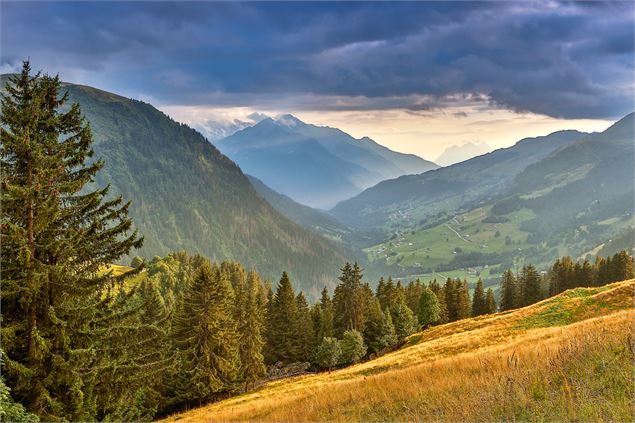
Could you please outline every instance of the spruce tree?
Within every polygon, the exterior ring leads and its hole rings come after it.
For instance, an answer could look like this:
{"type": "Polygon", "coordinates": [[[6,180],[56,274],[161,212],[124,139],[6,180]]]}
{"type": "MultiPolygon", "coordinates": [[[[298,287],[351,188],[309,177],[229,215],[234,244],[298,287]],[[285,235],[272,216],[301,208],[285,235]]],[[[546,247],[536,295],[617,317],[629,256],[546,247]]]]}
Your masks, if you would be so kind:
{"type": "Polygon", "coordinates": [[[440,314],[440,307],[436,295],[428,288],[423,288],[419,300],[417,311],[417,315],[419,324],[422,328],[426,328],[439,320],[440,314]]]}
{"type": "Polygon", "coordinates": [[[317,336],[318,346],[325,337],[334,337],[334,315],[333,304],[328,294],[328,290],[324,288],[321,295],[320,306],[320,313],[319,326],[317,336]]]}
{"type": "Polygon", "coordinates": [[[334,327],[336,335],[342,336],[345,331],[353,329],[363,332],[364,326],[364,321],[363,317],[364,313],[361,292],[362,285],[361,281],[362,277],[362,271],[356,262],[353,266],[348,263],[341,269],[342,273],[339,279],[341,282],[336,288],[333,299],[334,315],[334,327]]]}
{"type": "Polygon", "coordinates": [[[281,362],[286,363],[290,363],[296,361],[301,355],[297,340],[298,331],[297,327],[298,317],[297,303],[291,282],[287,273],[283,272],[273,299],[268,323],[269,327],[270,357],[271,363],[281,362]]]}
{"type": "Polygon", "coordinates": [[[528,305],[533,304],[541,300],[542,298],[541,278],[536,269],[533,265],[528,265],[523,267],[520,278],[524,287],[523,294],[524,292],[523,305],[528,305]]]}
{"type": "MultiPolygon", "coordinates": [[[[132,223],[128,216],[129,205],[119,197],[109,197],[107,188],[93,190],[90,185],[104,164],[101,160],[90,161],[92,136],[77,104],[67,105],[68,95],[60,95],[61,83],[57,77],[30,75],[29,63],[25,62],[20,74],[10,77],[1,101],[0,142],[2,229],[2,345],[6,355],[2,366],[5,379],[16,399],[45,420],[93,420],[101,418],[94,387],[100,379],[116,373],[118,379],[109,384],[110,393],[115,399],[128,376],[133,378],[135,357],[126,357],[105,346],[116,339],[138,340],[132,333],[141,327],[129,327],[125,336],[117,318],[111,317],[120,311],[106,301],[112,298],[103,292],[128,277],[130,273],[116,277],[101,270],[142,245],[142,239],[131,229],[132,223]],[[124,375],[114,369],[125,364],[130,366],[124,375]]],[[[149,329],[141,337],[153,337],[149,329]]]]}
{"type": "Polygon", "coordinates": [[[315,335],[313,331],[313,324],[308,303],[302,292],[301,292],[296,296],[297,312],[297,321],[295,322],[297,333],[296,337],[298,356],[296,357],[296,361],[308,361],[313,353],[315,346],[315,335]]]}
{"type": "Polygon", "coordinates": [[[469,293],[469,289],[468,284],[466,280],[460,281],[457,279],[456,284],[458,292],[457,293],[457,304],[456,309],[457,315],[457,319],[462,319],[467,318],[471,316],[471,303],[469,293]]]}
{"type": "Polygon", "coordinates": [[[245,389],[247,389],[266,374],[266,368],[264,364],[263,348],[265,341],[263,336],[264,322],[264,311],[262,302],[260,302],[262,285],[259,276],[253,271],[247,274],[245,302],[242,306],[244,312],[238,328],[239,336],[239,349],[241,365],[241,372],[245,385],[245,389]]]}
{"type": "Polygon", "coordinates": [[[486,295],[486,314],[491,314],[495,313],[497,309],[496,302],[492,288],[488,288],[486,295]]]}
{"type": "Polygon", "coordinates": [[[473,298],[472,307],[472,316],[478,316],[487,313],[487,307],[485,293],[483,285],[483,281],[479,278],[476,285],[473,298]]]}
{"type": "Polygon", "coordinates": [[[517,281],[515,276],[510,269],[504,272],[501,279],[500,292],[501,297],[500,302],[500,307],[501,311],[511,310],[516,308],[519,302],[518,299],[518,292],[517,281]]]}
{"type": "Polygon", "coordinates": [[[212,399],[220,393],[237,392],[241,366],[238,333],[234,307],[234,294],[228,275],[217,266],[206,262],[197,270],[192,282],[186,289],[175,319],[173,337],[179,352],[181,367],[175,388],[176,395],[175,402],[187,404],[212,399]]]}

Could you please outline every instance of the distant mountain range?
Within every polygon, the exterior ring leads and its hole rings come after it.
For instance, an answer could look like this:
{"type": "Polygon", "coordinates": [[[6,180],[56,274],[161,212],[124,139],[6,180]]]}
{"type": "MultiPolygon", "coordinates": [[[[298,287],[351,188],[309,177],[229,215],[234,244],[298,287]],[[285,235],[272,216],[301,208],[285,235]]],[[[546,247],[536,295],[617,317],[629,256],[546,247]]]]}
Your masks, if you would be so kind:
{"type": "Polygon", "coordinates": [[[635,115],[631,113],[601,133],[586,134],[575,131],[562,131],[543,137],[522,140],[512,147],[500,150],[445,168],[383,182],[335,208],[332,213],[346,223],[362,231],[373,231],[381,242],[366,249],[370,260],[391,267],[393,275],[428,275],[472,268],[471,272],[495,284],[501,271],[523,263],[532,263],[542,268],[556,256],[571,255],[577,258],[600,250],[604,244],[608,252],[614,250],[613,244],[624,246],[631,239],[635,218],[633,213],[635,173],[635,115]]]}
{"type": "MultiPolygon", "coordinates": [[[[179,250],[202,254],[215,260],[233,259],[242,262],[246,268],[255,268],[266,277],[276,281],[284,270],[289,272],[296,287],[303,289],[311,298],[316,298],[324,286],[334,286],[342,264],[355,258],[346,248],[298,225],[279,213],[259,195],[237,165],[221,153],[200,134],[187,126],[178,123],[148,104],[86,86],[64,83],[63,89],[69,92],[71,102],[77,101],[91,126],[94,140],[95,157],[105,159],[105,167],[98,175],[97,184],[102,187],[110,183],[112,195],[122,194],[126,200],[131,200],[130,214],[144,238],[144,246],[134,253],[150,258],[179,250]]],[[[4,90],[7,76],[3,75],[0,81],[4,90]]]]}
{"type": "Polygon", "coordinates": [[[469,208],[475,204],[497,195],[520,173],[530,165],[543,159],[556,150],[583,138],[586,134],[576,131],[559,131],[546,136],[523,139],[511,147],[497,150],[451,166],[430,171],[422,174],[402,176],[398,178],[384,181],[352,198],[342,202],[332,209],[331,213],[342,222],[359,230],[374,232],[379,238],[395,230],[423,224],[441,214],[469,208]]]}
{"type": "Polygon", "coordinates": [[[470,142],[460,145],[453,145],[448,147],[444,151],[435,161],[435,163],[441,166],[447,166],[464,161],[477,156],[488,153],[491,149],[486,143],[476,142],[470,142]]]}
{"type": "Polygon", "coordinates": [[[285,115],[276,119],[268,118],[217,142],[219,149],[238,164],[243,171],[261,180],[274,190],[303,204],[318,208],[328,209],[340,201],[351,197],[383,180],[406,174],[420,173],[439,167],[433,163],[410,154],[398,153],[380,145],[367,137],[356,139],[338,129],[307,124],[291,115],[285,115]]]}

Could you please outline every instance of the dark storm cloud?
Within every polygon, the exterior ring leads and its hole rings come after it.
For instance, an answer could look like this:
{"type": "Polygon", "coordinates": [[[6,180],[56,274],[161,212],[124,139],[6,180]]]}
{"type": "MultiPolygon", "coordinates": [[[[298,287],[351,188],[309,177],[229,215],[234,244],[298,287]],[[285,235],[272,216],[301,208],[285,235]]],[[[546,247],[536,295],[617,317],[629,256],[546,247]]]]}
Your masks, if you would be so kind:
{"type": "Polygon", "coordinates": [[[397,108],[428,111],[463,93],[483,96],[500,107],[561,117],[617,118],[633,109],[633,3],[460,2],[366,3],[84,3],[2,3],[2,65],[5,70],[27,56],[39,67],[124,93],[143,94],[164,102],[184,104],[247,105],[288,100],[298,109],[397,108]],[[353,97],[364,101],[338,102],[332,99],[353,97]]]}

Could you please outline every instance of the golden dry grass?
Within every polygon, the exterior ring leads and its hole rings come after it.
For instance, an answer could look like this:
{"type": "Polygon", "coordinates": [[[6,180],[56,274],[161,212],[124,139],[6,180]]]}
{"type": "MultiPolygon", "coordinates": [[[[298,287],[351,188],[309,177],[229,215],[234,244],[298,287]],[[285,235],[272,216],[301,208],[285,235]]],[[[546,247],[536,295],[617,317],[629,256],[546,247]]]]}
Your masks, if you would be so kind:
{"type": "Polygon", "coordinates": [[[568,421],[633,421],[633,291],[635,284],[632,280],[595,288],[579,288],[519,310],[474,318],[439,326],[412,336],[406,347],[374,360],[334,372],[292,378],[271,383],[256,391],[170,417],[170,421],[489,421],[497,420],[568,421]]]}

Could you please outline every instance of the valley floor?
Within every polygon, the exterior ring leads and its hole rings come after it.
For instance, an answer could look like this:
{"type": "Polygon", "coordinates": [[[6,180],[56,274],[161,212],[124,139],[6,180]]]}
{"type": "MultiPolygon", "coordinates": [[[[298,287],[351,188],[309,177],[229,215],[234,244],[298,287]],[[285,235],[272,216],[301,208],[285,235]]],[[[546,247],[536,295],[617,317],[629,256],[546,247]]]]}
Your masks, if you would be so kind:
{"type": "Polygon", "coordinates": [[[257,390],[220,402],[169,417],[170,421],[489,421],[497,420],[568,421],[632,421],[635,391],[633,380],[633,335],[635,312],[632,305],[635,282],[631,280],[596,288],[577,288],[523,309],[463,320],[435,327],[411,336],[405,347],[377,359],[336,371],[287,379],[271,383],[257,390]]]}

